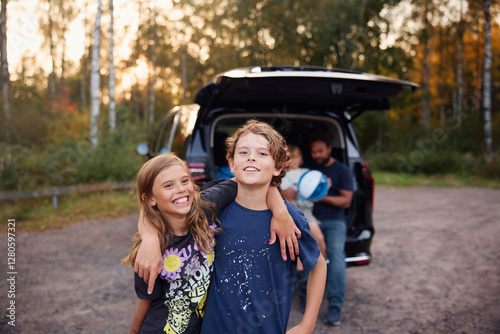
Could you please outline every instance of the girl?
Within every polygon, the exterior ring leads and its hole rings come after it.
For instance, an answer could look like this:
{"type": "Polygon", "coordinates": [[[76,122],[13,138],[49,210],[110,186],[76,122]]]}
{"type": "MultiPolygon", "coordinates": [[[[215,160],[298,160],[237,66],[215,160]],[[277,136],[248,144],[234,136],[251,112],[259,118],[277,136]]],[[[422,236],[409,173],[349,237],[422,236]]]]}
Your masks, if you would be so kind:
{"type": "MultiPolygon", "coordinates": [[[[237,189],[236,182],[226,179],[201,196],[191,178],[190,172],[182,160],[171,153],[158,156],[145,163],[139,171],[137,179],[137,188],[142,213],[156,230],[159,237],[163,261],[162,270],[154,285],[153,292],[148,294],[148,285],[135,273],[135,289],[139,299],[133,317],[130,333],[198,333],[201,325],[206,297],[212,271],[214,239],[214,233],[218,232],[214,224],[215,208],[222,208],[234,199],[237,189]]],[[[143,240],[137,232],[131,252],[122,262],[134,266],[137,252],[143,240]]]]}

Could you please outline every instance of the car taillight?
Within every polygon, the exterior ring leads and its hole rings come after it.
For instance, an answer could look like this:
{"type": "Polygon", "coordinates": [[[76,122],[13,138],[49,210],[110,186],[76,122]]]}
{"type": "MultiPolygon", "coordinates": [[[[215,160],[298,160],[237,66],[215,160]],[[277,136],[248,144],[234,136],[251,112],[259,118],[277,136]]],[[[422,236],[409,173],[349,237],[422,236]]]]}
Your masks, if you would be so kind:
{"type": "Polygon", "coordinates": [[[371,193],[371,210],[373,213],[374,203],[374,180],[371,175],[371,173],[369,167],[369,163],[365,162],[363,162],[362,167],[362,172],[363,178],[369,181],[370,185],[370,189],[366,189],[371,193]]]}
{"type": "Polygon", "coordinates": [[[205,171],[205,163],[187,163],[188,168],[191,173],[193,181],[198,181],[203,180],[206,178],[205,171]]]}

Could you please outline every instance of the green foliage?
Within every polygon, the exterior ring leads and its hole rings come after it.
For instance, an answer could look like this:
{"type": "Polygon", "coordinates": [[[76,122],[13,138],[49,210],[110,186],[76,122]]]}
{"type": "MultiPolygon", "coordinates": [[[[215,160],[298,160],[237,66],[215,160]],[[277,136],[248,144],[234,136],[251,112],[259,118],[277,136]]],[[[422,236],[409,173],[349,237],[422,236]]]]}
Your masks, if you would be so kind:
{"type": "Polygon", "coordinates": [[[81,159],[77,165],[75,176],[75,183],[82,183],[108,181],[115,182],[133,180],[143,161],[144,160],[135,153],[135,147],[140,141],[146,131],[142,128],[131,125],[127,127],[121,127],[114,133],[102,138],[97,149],[93,150],[88,147],[84,147],[81,151],[81,159]]]}
{"type": "Polygon", "coordinates": [[[20,182],[21,177],[20,173],[21,169],[20,167],[22,163],[25,156],[27,156],[26,151],[21,150],[19,146],[10,146],[5,143],[0,143],[0,189],[15,189],[20,182]]]}
{"type": "Polygon", "coordinates": [[[98,149],[92,150],[87,140],[68,139],[41,149],[26,148],[19,145],[8,145],[4,143],[0,144],[0,190],[15,190],[36,189],[41,187],[70,185],[100,182],[116,182],[133,180],[144,159],[135,153],[135,146],[143,139],[146,132],[144,126],[139,124],[124,124],[113,133],[108,133],[102,136],[98,149]]]}
{"type": "MultiPolygon", "coordinates": [[[[400,176],[417,175],[437,175],[454,174],[458,176],[470,177],[474,176],[495,179],[500,179],[500,151],[489,158],[485,156],[482,132],[482,119],[479,112],[470,111],[462,114],[462,129],[458,127],[456,121],[453,117],[448,118],[444,125],[437,124],[427,133],[422,131],[416,122],[412,122],[411,115],[401,116],[397,111],[398,106],[389,112],[367,112],[353,122],[360,146],[364,149],[364,156],[375,171],[395,173],[400,176]]],[[[494,117],[494,131],[500,131],[494,117]]]]}
{"type": "Polygon", "coordinates": [[[486,187],[500,189],[500,180],[475,176],[464,176],[452,174],[428,175],[424,174],[406,175],[401,175],[397,173],[385,172],[380,172],[374,171],[372,175],[375,181],[376,186],[383,185],[393,187],[408,187],[421,186],[444,187],[486,187]]]}
{"type": "Polygon", "coordinates": [[[464,154],[456,151],[451,151],[440,149],[430,150],[431,146],[425,147],[422,143],[414,149],[406,152],[378,152],[370,151],[365,153],[365,159],[370,165],[374,171],[385,172],[391,172],[403,177],[415,175],[439,175],[452,174],[465,177],[480,177],[500,181],[500,152],[494,154],[491,158],[487,158],[483,155],[479,155],[475,156],[469,153],[464,154]]]}

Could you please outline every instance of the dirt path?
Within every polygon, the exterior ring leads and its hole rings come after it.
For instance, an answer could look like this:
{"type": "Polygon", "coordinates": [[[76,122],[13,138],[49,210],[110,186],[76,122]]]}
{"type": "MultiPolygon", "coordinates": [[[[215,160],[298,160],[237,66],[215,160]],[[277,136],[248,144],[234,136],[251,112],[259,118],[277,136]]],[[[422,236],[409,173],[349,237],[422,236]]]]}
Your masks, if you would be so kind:
{"type": "MultiPolygon", "coordinates": [[[[452,189],[420,187],[406,189],[400,188],[377,187],[374,217],[376,229],[375,239],[372,245],[373,261],[369,267],[348,268],[346,296],[341,327],[333,328],[322,325],[321,318],[326,314],[326,300],[322,306],[315,333],[500,333],[500,199],[500,190],[474,188],[452,189]]],[[[3,314],[8,314],[7,308],[11,300],[15,300],[15,327],[8,325],[10,319],[3,316],[0,322],[0,333],[127,333],[136,298],[132,285],[132,269],[118,264],[129,248],[129,238],[136,229],[136,216],[129,216],[124,218],[104,221],[84,221],[64,229],[39,233],[16,233],[16,252],[15,299],[8,297],[7,237],[5,233],[0,234],[0,273],[0,306],[3,314]]],[[[301,320],[296,300],[291,315],[290,325],[301,320]]]]}

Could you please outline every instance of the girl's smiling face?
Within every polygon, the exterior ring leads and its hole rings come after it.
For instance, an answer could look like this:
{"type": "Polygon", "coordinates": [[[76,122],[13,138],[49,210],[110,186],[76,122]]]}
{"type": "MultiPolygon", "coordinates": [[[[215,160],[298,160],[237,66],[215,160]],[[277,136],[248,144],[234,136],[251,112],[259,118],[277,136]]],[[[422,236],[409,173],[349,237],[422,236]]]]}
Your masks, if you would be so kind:
{"type": "Polygon", "coordinates": [[[163,169],[157,176],[154,181],[152,189],[152,195],[149,199],[149,204],[152,206],[157,206],[169,219],[186,219],[188,212],[189,214],[194,197],[194,186],[186,169],[180,165],[173,165],[173,166],[163,169]]]}
{"type": "Polygon", "coordinates": [[[273,176],[279,175],[281,170],[275,168],[275,161],[270,152],[269,147],[269,143],[265,137],[249,132],[244,134],[239,138],[234,151],[234,158],[229,160],[229,164],[238,182],[249,185],[269,185],[273,176]]]}

